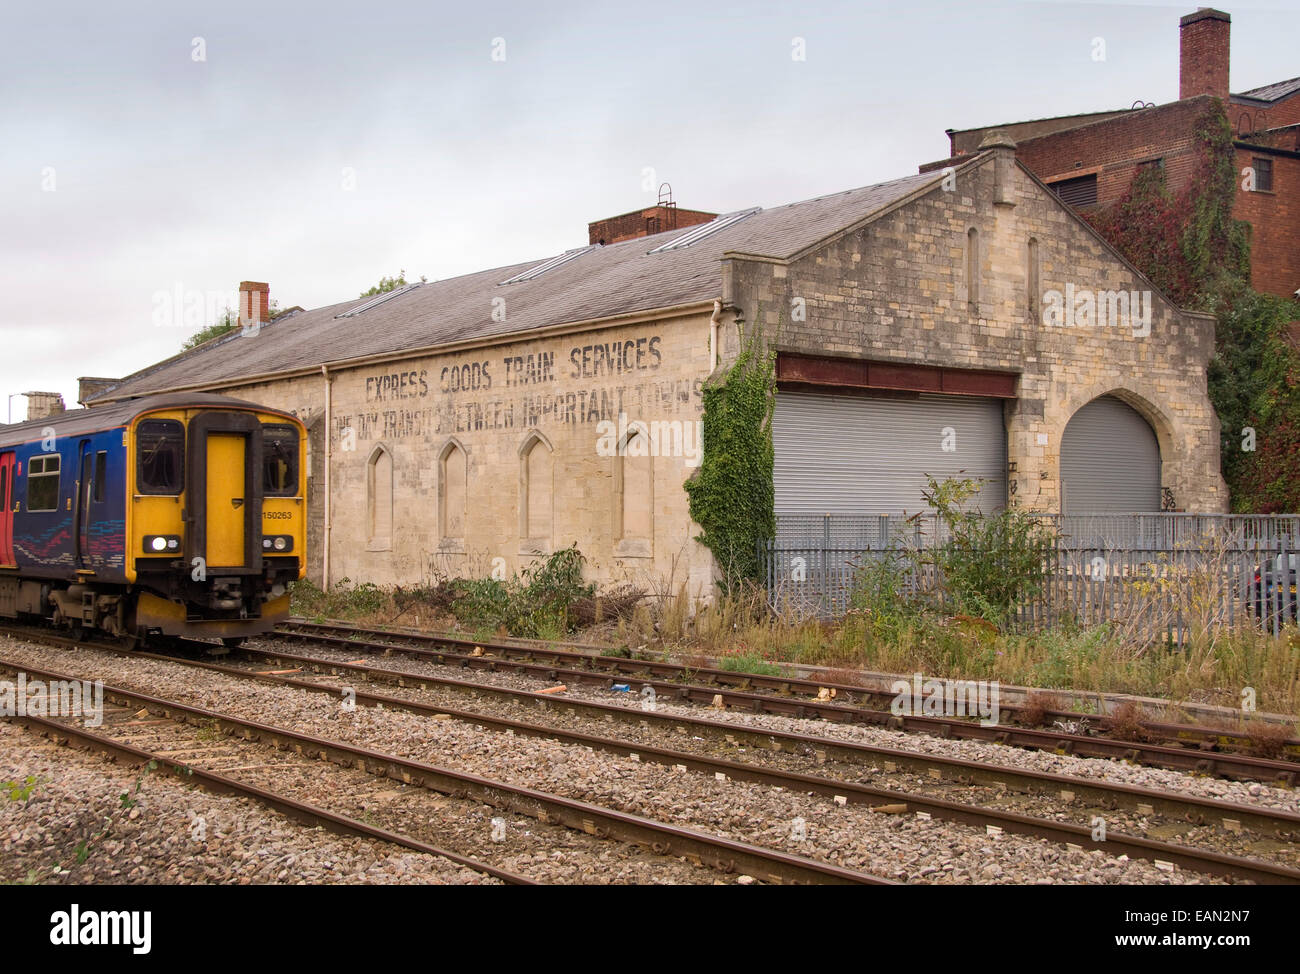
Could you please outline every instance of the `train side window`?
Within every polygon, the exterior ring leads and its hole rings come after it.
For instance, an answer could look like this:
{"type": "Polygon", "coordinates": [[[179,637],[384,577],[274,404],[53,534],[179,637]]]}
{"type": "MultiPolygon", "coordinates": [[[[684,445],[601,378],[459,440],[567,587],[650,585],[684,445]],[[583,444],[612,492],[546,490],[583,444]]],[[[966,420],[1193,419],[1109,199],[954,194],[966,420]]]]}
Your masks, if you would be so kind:
{"type": "Polygon", "coordinates": [[[61,459],[58,454],[32,457],[28,462],[27,485],[27,512],[56,511],[58,506],[61,459]]]}
{"type": "Polygon", "coordinates": [[[139,424],[136,435],[138,464],[137,489],[142,494],[178,494],[183,487],[184,428],[177,420],[145,420],[139,424]]]}
{"type": "Polygon", "coordinates": [[[105,497],[106,465],[107,451],[99,451],[96,456],[93,486],[93,502],[103,502],[105,497]]]}
{"type": "Polygon", "coordinates": [[[265,496],[294,496],[298,489],[299,443],[298,431],[292,427],[284,425],[263,425],[263,491],[265,496]]]}

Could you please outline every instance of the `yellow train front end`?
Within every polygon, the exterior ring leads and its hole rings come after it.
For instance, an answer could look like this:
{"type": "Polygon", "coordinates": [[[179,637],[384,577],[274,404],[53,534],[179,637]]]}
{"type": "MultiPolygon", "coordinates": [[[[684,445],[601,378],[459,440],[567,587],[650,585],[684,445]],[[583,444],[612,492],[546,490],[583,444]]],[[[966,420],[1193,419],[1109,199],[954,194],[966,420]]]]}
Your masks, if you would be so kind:
{"type": "Polygon", "coordinates": [[[289,583],[304,576],[306,564],[306,430],[293,415],[227,399],[219,404],[178,405],[137,415],[125,432],[129,489],[126,520],[127,574],[134,593],[129,629],[135,636],[166,635],[219,639],[228,644],[269,631],[289,613],[289,583]]]}

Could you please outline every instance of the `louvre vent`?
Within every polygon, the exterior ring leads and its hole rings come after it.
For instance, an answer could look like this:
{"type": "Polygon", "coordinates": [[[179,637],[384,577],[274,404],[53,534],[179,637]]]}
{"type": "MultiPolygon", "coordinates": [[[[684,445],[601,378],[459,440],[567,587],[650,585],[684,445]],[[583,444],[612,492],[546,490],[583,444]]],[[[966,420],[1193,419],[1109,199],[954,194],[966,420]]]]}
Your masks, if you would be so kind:
{"type": "Polygon", "coordinates": [[[1050,184],[1049,188],[1064,202],[1072,207],[1079,208],[1097,204],[1097,174],[1084,176],[1063,180],[1050,184]]]}

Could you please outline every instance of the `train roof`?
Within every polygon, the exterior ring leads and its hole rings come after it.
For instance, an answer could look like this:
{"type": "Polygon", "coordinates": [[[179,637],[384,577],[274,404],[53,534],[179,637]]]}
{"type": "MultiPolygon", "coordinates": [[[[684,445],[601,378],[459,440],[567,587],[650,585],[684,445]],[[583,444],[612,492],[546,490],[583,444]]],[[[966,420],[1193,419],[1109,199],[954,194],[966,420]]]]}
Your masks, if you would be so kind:
{"type": "Polygon", "coordinates": [[[164,409],[207,407],[243,408],[292,416],[282,410],[231,397],[202,393],[171,393],[126,400],[107,405],[75,410],[10,425],[0,425],[0,447],[13,446],[40,438],[44,429],[52,428],[57,436],[71,436],[97,432],[124,426],[143,413],[164,409]]]}

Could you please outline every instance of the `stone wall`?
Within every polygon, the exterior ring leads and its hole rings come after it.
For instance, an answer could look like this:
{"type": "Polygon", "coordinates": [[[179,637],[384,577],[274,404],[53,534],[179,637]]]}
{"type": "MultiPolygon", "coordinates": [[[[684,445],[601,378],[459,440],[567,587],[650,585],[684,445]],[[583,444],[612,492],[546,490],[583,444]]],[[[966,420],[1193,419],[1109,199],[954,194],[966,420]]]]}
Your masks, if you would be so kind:
{"type": "MultiPolygon", "coordinates": [[[[1059,447],[1066,423],[1080,407],[1103,393],[1123,397],[1150,421],[1160,443],[1166,504],[1174,509],[1214,512],[1227,510],[1227,493],[1219,472],[1219,426],[1206,392],[1206,369],[1215,341],[1213,319],[1176,309],[1013,158],[1013,149],[1003,148],[956,170],[947,184],[898,206],[804,255],[785,261],[729,260],[724,266],[724,297],[777,348],[801,353],[1018,373],[1018,398],[1006,404],[1009,497],[1012,504],[1038,511],[1059,511],[1059,447]],[[1139,320],[1101,328],[1045,324],[1047,309],[1083,300],[1083,292],[1137,292],[1143,311],[1149,310],[1149,331],[1139,320]],[[973,292],[968,279],[970,230],[976,230],[978,282],[973,292]],[[1037,247],[1037,287],[1031,285],[1030,240],[1037,247]]],[[[734,329],[729,329],[723,355],[733,357],[738,346],[734,329]]]]}
{"type": "MultiPolygon", "coordinates": [[[[712,585],[712,557],[696,540],[683,484],[699,463],[702,386],[709,367],[709,317],[697,315],[494,345],[448,355],[428,355],[332,372],[331,579],[410,585],[444,574],[486,577],[494,571],[510,574],[553,551],[576,543],[588,560],[587,575],[592,580],[687,585],[692,595],[703,595],[712,585]]],[[[310,429],[309,532],[313,578],[320,581],[324,506],[325,378],[313,376],[220,390],[225,393],[290,410],[310,429]]]]}

